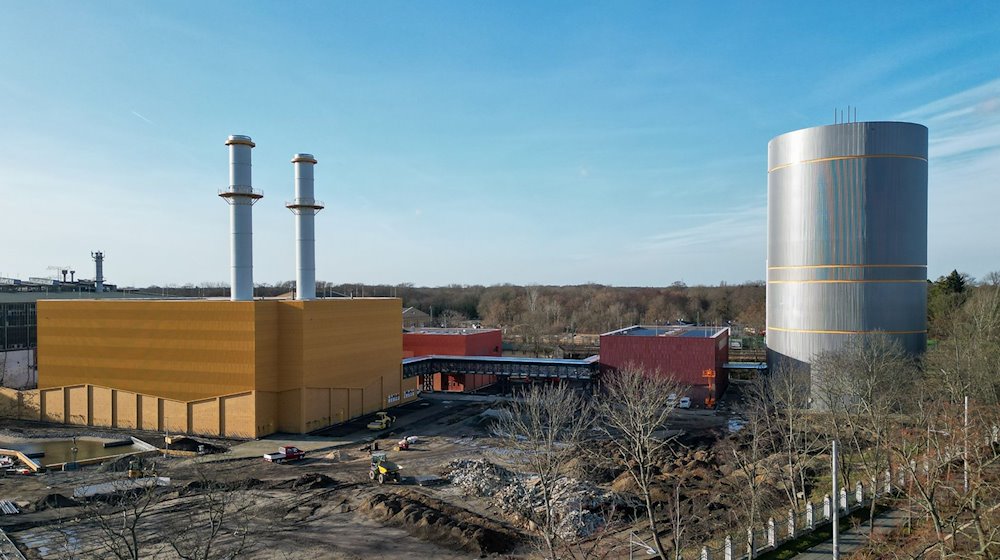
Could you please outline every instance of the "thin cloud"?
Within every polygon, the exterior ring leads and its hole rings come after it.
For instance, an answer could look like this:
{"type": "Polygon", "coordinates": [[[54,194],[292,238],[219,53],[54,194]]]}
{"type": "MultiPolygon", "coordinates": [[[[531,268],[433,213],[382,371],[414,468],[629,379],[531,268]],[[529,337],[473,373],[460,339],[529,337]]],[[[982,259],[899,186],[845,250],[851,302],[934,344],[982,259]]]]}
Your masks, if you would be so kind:
{"type": "Polygon", "coordinates": [[[634,244],[630,249],[637,252],[676,253],[685,253],[723,246],[729,246],[735,243],[741,245],[750,243],[763,237],[766,221],[766,205],[760,206],[755,205],[735,209],[731,212],[715,215],[712,220],[694,225],[682,226],[648,236],[634,244]]]}
{"type": "Polygon", "coordinates": [[[900,119],[926,124],[929,129],[929,160],[928,273],[932,278],[956,268],[978,277],[997,267],[991,257],[1000,253],[1000,241],[992,230],[996,205],[991,203],[995,196],[995,178],[1000,176],[1000,78],[933,101],[899,115],[900,119]]]}
{"type": "Polygon", "coordinates": [[[929,154],[934,164],[945,170],[961,165],[966,167],[970,160],[980,157],[996,158],[995,151],[1000,150],[1000,78],[929,103],[900,115],[900,119],[924,123],[928,126],[930,138],[929,154]]]}
{"type": "Polygon", "coordinates": [[[130,112],[135,116],[144,121],[150,124],[155,124],[155,123],[141,114],[133,110],[133,111],[130,112]]]}

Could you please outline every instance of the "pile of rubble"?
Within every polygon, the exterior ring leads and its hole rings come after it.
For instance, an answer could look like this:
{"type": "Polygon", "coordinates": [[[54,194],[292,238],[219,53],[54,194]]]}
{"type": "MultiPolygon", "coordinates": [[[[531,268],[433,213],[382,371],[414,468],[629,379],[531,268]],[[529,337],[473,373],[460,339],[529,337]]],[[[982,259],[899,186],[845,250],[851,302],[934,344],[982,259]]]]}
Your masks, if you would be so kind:
{"type": "MultiPolygon", "coordinates": [[[[462,460],[449,463],[447,477],[468,495],[490,498],[493,506],[507,518],[529,527],[545,518],[545,504],[539,476],[519,474],[485,460],[462,460]]],[[[555,482],[551,501],[557,524],[557,531],[562,538],[583,537],[591,535],[606,523],[608,511],[620,503],[619,497],[592,484],[568,477],[562,477],[555,482]]]]}
{"type": "Polygon", "coordinates": [[[447,465],[447,476],[453,484],[458,485],[467,495],[482,496],[494,496],[500,489],[519,482],[519,475],[503,467],[482,459],[453,461],[447,465]]]}

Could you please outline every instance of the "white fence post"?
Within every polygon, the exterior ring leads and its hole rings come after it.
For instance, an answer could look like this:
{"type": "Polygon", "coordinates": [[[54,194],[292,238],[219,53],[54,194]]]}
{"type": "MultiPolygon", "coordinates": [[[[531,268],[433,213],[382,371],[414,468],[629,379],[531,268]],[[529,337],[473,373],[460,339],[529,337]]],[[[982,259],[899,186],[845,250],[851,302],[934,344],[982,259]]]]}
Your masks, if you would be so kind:
{"type": "Polygon", "coordinates": [[[732,541],[731,536],[727,535],[725,539],[724,560],[733,560],[733,556],[732,541]]]}
{"type": "Polygon", "coordinates": [[[824,500],[823,511],[824,519],[829,520],[831,519],[832,513],[831,502],[831,498],[829,494],[824,496],[824,500]]]}
{"type": "Polygon", "coordinates": [[[813,530],[815,525],[814,524],[814,511],[812,502],[806,502],[806,525],[809,530],[813,530]]]}
{"type": "Polygon", "coordinates": [[[859,505],[863,502],[864,495],[863,490],[863,486],[861,482],[857,480],[855,492],[856,503],[859,505]]]}
{"type": "Polygon", "coordinates": [[[842,488],[840,492],[840,510],[848,511],[848,498],[846,489],[842,488]]]}
{"type": "Polygon", "coordinates": [[[788,509],[788,531],[787,533],[788,539],[794,539],[796,530],[795,517],[795,511],[792,509],[788,509]]]}
{"type": "Polygon", "coordinates": [[[776,545],[776,530],[774,518],[770,517],[768,520],[767,533],[768,546],[773,549],[776,545]]]}

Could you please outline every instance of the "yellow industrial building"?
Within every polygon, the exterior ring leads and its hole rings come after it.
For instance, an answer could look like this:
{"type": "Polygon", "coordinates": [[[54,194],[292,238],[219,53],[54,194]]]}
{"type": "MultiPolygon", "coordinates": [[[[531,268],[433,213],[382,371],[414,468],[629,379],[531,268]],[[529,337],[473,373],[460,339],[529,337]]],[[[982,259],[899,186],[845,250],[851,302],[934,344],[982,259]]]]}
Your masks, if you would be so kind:
{"type": "Polygon", "coordinates": [[[38,302],[38,414],[42,421],[244,438],[260,437],[277,432],[306,433],[415,399],[418,379],[402,380],[401,300],[394,298],[305,300],[43,300],[38,302]]]}

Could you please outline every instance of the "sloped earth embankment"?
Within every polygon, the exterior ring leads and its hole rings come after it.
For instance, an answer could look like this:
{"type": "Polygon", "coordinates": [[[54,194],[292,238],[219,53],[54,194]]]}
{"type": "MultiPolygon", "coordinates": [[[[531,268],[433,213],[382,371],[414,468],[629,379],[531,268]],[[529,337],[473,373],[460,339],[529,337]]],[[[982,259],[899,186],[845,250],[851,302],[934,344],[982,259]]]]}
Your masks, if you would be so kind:
{"type": "Polygon", "coordinates": [[[482,555],[511,553],[523,539],[519,533],[495,521],[471,511],[413,491],[405,490],[396,492],[379,492],[364,499],[359,506],[360,512],[377,521],[402,528],[415,538],[446,545],[450,548],[466,551],[482,555]]]}

